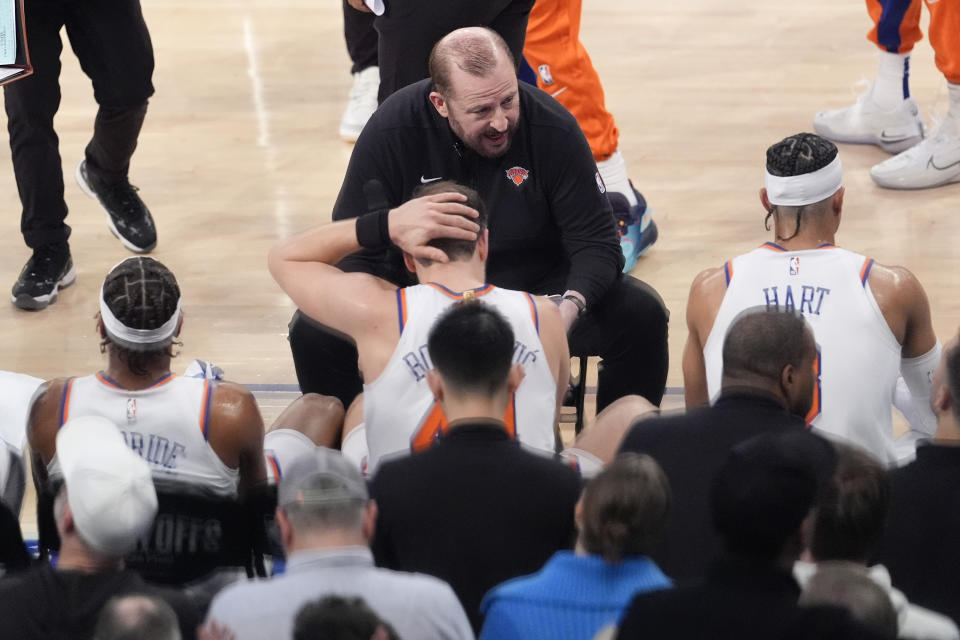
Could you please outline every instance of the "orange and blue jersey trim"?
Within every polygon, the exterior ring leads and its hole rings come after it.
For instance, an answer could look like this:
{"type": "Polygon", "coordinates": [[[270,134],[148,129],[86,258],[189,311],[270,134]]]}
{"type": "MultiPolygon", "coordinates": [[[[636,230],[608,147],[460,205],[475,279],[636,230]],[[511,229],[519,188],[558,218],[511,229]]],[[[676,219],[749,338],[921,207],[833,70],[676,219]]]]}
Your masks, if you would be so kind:
{"type": "Polygon", "coordinates": [[[463,292],[455,292],[444,286],[434,282],[428,282],[427,285],[432,287],[451,298],[458,300],[462,300],[466,297],[465,294],[469,292],[472,296],[470,297],[478,297],[490,292],[494,289],[494,285],[491,284],[487,284],[481,287],[463,292]]]}
{"type": "Polygon", "coordinates": [[[787,249],[773,242],[766,242],[759,247],[764,248],[770,250],[778,252],[787,252],[787,249]]]}
{"type": "Polygon", "coordinates": [[[202,406],[203,407],[200,422],[200,427],[205,441],[208,440],[209,419],[213,390],[212,382],[208,379],[204,379],[204,392],[202,406]]]}
{"type": "Polygon", "coordinates": [[[265,458],[272,470],[273,476],[278,484],[282,477],[281,466],[280,468],[279,462],[275,456],[271,454],[266,454],[265,458]]]}
{"type": "Polygon", "coordinates": [[[530,305],[532,317],[536,330],[539,336],[539,318],[536,303],[533,296],[529,293],[525,292],[530,305]]]}
{"type": "Polygon", "coordinates": [[[405,326],[407,314],[407,309],[405,295],[405,289],[399,287],[396,291],[397,300],[398,316],[399,330],[402,335],[405,326]]]}
{"type": "Polygon", "coordinates": [[[69,418],[69,413],[70,395],[71,397],[73,383],[75,379],[74,377],[70,377],[66,381],[61,401],[60,412],[60,426],[62,427],[69,418]]]}
{"type": "MultiPolygon", "coordinates": [[[[101,371],[94,375],[100,382],[112,388],[127,391],[129,390],[124,387],[118,382],[110,377],[105,372],[101,371]]],[[[155,388],[163,385],[171,381],[176,376],[172,372],[168,372],[156,380],[143,390],[155,388]]]]}
{"type": "Polygon", "coordinates": [[[727,284],[728,288],[733,276],[733,267],[732,260],[730,260],[725,263],[724,268],[725,277],[726,281],[726,286],[727,284]]]}
{"type": "Polygon", "coordinates": [[[867,258],[865,261],[860,273],[860,279],[863,287],[865,288],[870,272],[875,260],[867,258]]]}

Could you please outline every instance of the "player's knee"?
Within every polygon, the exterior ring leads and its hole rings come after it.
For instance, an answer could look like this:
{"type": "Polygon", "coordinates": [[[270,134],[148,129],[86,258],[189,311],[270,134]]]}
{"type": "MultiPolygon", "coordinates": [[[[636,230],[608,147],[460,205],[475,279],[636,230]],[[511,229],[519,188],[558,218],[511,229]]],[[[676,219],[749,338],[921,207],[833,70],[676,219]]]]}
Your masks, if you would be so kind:
{"type": "Polygon", "coordinates": [[[342,422],[345,414],[345,410],[341,401],[336,396],[328,396],[315,393],[306,393],[300,399],[303,410],[309,414],[317,416],[322,415],[329,419],[342,422]]]}
{"type": "Polygon", "coordinates": [[[620,297],[620,304],[624,318],[631,326],[637,327],[642,326],[649,332],[655,334],[666,333],[670,315],[669,311],[659,293],[652,287],[645,283],[630,276],[624,276],[622,280],[619,293],[620,297]]]}

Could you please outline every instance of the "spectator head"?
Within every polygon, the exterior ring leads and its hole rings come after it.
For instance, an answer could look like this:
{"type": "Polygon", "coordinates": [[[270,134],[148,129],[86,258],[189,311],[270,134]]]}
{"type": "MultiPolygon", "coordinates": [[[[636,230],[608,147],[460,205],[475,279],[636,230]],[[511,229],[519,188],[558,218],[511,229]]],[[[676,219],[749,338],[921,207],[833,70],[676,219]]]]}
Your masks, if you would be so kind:
{"type": "Polygon", "coordinates": [[[931,392],[931,407],[936,415],[938,422],[937,439],[950,440],[960,440],[960,336],[955,335],[943,348],[941,360],[933,376],[931,392]]]}
{"type": "Polygon", "coordinates": [[[494,308],[477,299],[454,305],[440,315],[431,329],[428,338],[428,349],[433,368],[428,374],[428,383],[436,399],[447,409],[447,405],[468,400],[481,400],[496,405],[503,404],[498,415],[502,416],[510,396],[523,378],[521,366],[512,364],[515,343],[513,331],[508,321],[494,308]]]}
{"type": "Polygon", "coordinates": [[[801,531],[835,465],[835,455],[832,446],[822,438],[802,430],[763,434],[740,443],[731,450],[714,479],[711,497],[712,518],[727,553],[756,562],[789,570],[803,549],[804,536],[801,531]]]}
{"type": "Polygon", "coordinates": [[[69,419],[58,432],[56,440],[56,456],[65,482],[54,503],[54,512],[61,543],[61,557],[70,549],[102,558],[120,558],[135,548],[138,539],[148,531],[152,525],[158,508],[157,498],[148,464],[127,446],[117,426],[105,418],[86,416],[69,419]]]}
{"type": "Polygon", "coordinates": [[[768,390],[781,398],[792,414],[802,417],[807,415],[815,399],[817,351],[813,333],[801,314],[792,310],[761,306],[748,309],[740,313],[730,326],[725,337],[722,353],[723,365],[722,387],[749,387],[768,390]]]}
{"type": "Polygon", "coordinates": [[[297,458],[285,468],[279,485],[277,519],[283,545],[288,552],[329,547],[367,545],[372,538],[376,515],[376,505],[370,500],[365,481],[359,471],[337,451],[318,446],[315,452],[297,458]]]}
{"type": "Polygon", "coordinates": [[[129,595],[112,598],[105,606],[99,615],[94,633],[93,640],[181,640],[181,636],[177,616],[171,607],[161,599],[151,595],[129,595]]]}
{"type": "Polygon", "coordinates": [[[317,601],[304,605],[297,614],[294,624],[293,640],[399,640],[394,630],[385,622],[360,598],[348,598],[337,596],[327,596],[317,601]]]}
{"type": "Polygon", "coordinates": [[[816,562],[842,560],[866,565],[881,538],[890,504],[890,484],[885,468],[869,454],[858,447],[841,443],[834,443],[837,460],[837,466],[820,499],[814,521],[811,552],[816,562]]]}
{"type": "MultiPolygon", "coordinates": [[[[429,98],[439,114],[448,120],[451,129],[465,146],[483,157],[495,158],[504,155],[509,149],[519,121],[520,109],[516,65],[509,48],[503,39],[494,31],[485,27],[468,27],[453,31],[435,45],[429,57],[429,70],[434,89],[429,98]]],[[[528,177],[525,169],[514,176],[508,176],[519,184],[528,177]]]]}
{"type": "Polygon", "coordinates": [[[774,219],[777,241],[788,241],[800,234],[812,230],[835,233],[839,225],[844,193],[842,170],[837,148],[832,142],[814,134],[800,133],[784,139],[768,148],[766,154],[766,171],[765,186],[760,192],[761,202],[767,212],[765,225],[769,231],[770,217],[774,219]]]}
{"type": "Polygon", "coordinates": [[[173,354],[172,347],[180,331],[182,322],[180,289],[174,276],[162,263],[150,257],[136,256],[125,259],[110,270],[101,287],[98,329],[102,338],[101,351],[107,349],[116,354],[134,375],[146,375],[155,367],[164,365],[173,354]]]}
{"type": "Polygon", "coordinates": [[[867,575],[866,568],[842,562],[837,563],[829,562],[819,565],[817,572],[810,579],[800,597],[799,604],[805,607],[823,605],[843,607],[849,611],[857,622],[870,629],[879,637],[892,640],[898,637],[898,621],[897,616],[887,592],[867,575]]]}
{"type": "MultiPolygon", "coordinates": [[[[481,262],[486,262],[489,248],[487,226],[487,215],[484,204],[476,190],[450,180],[444,180],[429,183],[417,187],[412,194],[412,198],[416,198],[447,193],[459,193],[467,198],[462,204],[476,210],[480,216],[476,218],[468,218],[479,225],[480,230],[475,240],[466,240],[451,238],[435,238],[426,244],[442,250],[451,261],[470,260],[476,255],[481,262]]],[[[405,253],[406,266],[410,271],[415,272],[415,259],[405,253]]],[[[430,261],[424,260],[417,260],[429,267],[430,261]]]]}
{"type": "Polygon", "coordinates": [[[578,549],[590,554],[602,556],[607,563],[619,563],[624,557],[650,555],[664,534],[670,509],[671,493],[666,476],[654,459],[647,455],[635,453],[621,453],[587,485],[576,507],[576,519],[579,531],[578,549]]]}

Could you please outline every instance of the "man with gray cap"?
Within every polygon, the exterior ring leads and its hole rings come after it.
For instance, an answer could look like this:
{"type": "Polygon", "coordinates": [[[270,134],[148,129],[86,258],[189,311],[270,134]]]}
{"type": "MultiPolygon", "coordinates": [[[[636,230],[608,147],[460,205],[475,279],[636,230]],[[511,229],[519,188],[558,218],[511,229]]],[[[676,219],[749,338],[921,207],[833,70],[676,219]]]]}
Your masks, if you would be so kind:
{"type": "Polygon", "coordinates": [[[474,638],[465,613],[451,588],[440,580],[426,575],[398,572],[374,567],[372,552],[368,548],[375,526],[377,507],[369,498],[365,482],[359,471],[336,451],[318,447],[314,453],[296,458],[284,471],[278,490],[277,524],[288,557],[286,574],[269,581],[238,584],[223,591],[214,599],[204,629],[214,637],[228,636],[236,640],[290,637],[297,612],[306,603],[327,595],[361,596],[379,616],[395,628],[400,637],[423,640],[474,638]]]}
{"type": "Polygon", "coordinates": [[[0,618],[4,637],[45,640],[90,638],[101,609],[112,596],[133,593],[155,594],[167,601],[177,613],[184,637],[191,637],[201,616],[198,606],[177,593],[148,586],[138,575],[123,569],[123,557],[135,548],[138,539],[150,529],[157,511],[157,498],[148,464],[129,449],[116,426],[106,419],[97,417],[80,417],[68,421],[59,432],[56,441],[63,483],[53,507],[61,546],[56,570],[47,563],[0,581],[0,618]]]}

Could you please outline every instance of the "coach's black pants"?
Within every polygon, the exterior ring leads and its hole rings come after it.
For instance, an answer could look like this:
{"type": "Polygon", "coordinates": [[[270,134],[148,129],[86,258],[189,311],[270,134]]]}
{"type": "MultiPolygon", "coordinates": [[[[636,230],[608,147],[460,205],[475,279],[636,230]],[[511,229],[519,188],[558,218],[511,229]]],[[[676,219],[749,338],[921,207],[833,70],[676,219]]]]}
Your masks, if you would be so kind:
{"type": "Polygon", "coordinates": [[[428,60],[430,51],[441,38],[457,28],[479,25],[487,26],[501,35],[509,46],[516,62],[521,59],[529,13],[535,0],[447,0],[440,2],[433,0],[386,0],[386,13],[375,19],[374,24],[379,34],[380,103],[398,89],[428,77],[428,60]]]}
{"type": "Polygon", "coordinates": [[[124,180],[147,109],[147,100],[154,92],[151,80],[154,64],[151,41],[138,0],[25,0],[25,21],[34,75],[3,87],[14,170],[22,205],[21,229],[27,245],[33,248],[46,244],[66,241],[71,231],[64,221],[68,211],[63,197],[64,185],[57,135],[52,125],[61,100],[59,81],[62,44],[60,29],[65,26],[70,42],[83,70],[92,80],[95,98],[99,106],[92,139],[84,151],[88,166],[105,183],[124,180]]]}
{"type": "MultiPolygon", "coordinates": [[[[667,331],[669,314],[660,296],[652,287],[630,276],[623,276],[612,285],[605,298],[591,308],[575,324],[569,337],[571,355],[597,355],[601,357],[597,398],[597,411],[624,395],[639,394],[658,406],[663,397],[668,367],[667,331]]],[[[362,390],[362,381],[357,367],[358,355],[355,345],[347,338],[315,322],[298,311],[291,320],[289,336],[297,375],[302,392],[336,396],[347,407],[362,390]]]]}

